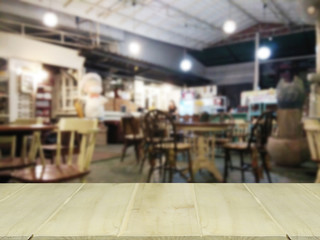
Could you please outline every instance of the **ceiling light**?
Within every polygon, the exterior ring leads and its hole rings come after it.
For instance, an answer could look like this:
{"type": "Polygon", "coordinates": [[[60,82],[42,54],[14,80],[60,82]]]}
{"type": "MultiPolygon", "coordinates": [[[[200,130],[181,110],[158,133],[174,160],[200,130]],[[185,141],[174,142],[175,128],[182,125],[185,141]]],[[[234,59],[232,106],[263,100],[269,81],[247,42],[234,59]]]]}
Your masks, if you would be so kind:
{"type": "Polygon", "coordinates": [[[131,42],[129,45],[129,52],[133,55],[138,55],[140,53],[141,47],[139,43],[135,42],[131,42]]]}
{"type": "Polygon", "coordinates": [[[234,33],[237,27],[236,22],[232,20],[227,20],[223,25],[223,31],[228,34],[230,34],[234,33]]]}
{"type": "Polygon", "coordinates": [[[316,12],[316,8],[313,6],[309,6],[307,9],[308,14],[310,15],[314,15],[316,12]]]}
{"type": "Polygon", "coordinates": [[[49,27],[55,27],[58,23],[58,18],[56,14],[52,12],[46,12],[43,16],[43,21],[44,25],[48,26],[49,27]]]}
{"type": "Polygon", "coordinates": [[[269,58],[270,58],[271,54],[271,51],[269,47],[263,46],[259,48],[256,54],[257,54],[257,57],[261,60],[265,60],[269,58]]]}
{"type": "Polygon", "coordinates": [[[180,64],[180,67],[182,71],[187,72],[191,70],[192,66],[192,62],[188,59],[183,59],[180,64]]]}

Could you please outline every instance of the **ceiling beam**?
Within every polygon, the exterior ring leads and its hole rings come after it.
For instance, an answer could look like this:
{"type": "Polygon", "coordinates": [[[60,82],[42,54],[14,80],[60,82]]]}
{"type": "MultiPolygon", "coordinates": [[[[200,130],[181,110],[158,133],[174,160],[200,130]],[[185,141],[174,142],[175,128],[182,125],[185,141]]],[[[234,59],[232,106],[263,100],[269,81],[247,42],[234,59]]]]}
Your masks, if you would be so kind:
{"type": "Polygon", "coordinates": [[[125,2],[123,1],[117,1],[119,2],[115,2],[112,6],[108,7],[108,10],[107,11],[105,10],[101,12],[98,16],[99,17],[107,18],[108,17],[113,13],[117,12],[125,7],[125,2]]]}
{"type": "Polygon", "coordinates": [[[157,0],[157,2],[166,7],[188,18],[190,18],[208,27],[213,30],[217,31],[221,31],[223,30],[219,27],[211,23],[189,13],[182,10],[178,8],[173,6],[173,5],[166,3],[161,0],[157,0]]]}
{"type": "Polygon", "coordinates": [[[91,8],[88,8],[86,12],[87,14],[91,12],[95,7],[99,7],[97,6],[104,0],[99,0],[99,1],[93,4],[93,2],[90,7],[91,8]]]}
{"type": "MultiPolygon", "coordinates": [[[[135,23],[140,23],[140,24],[166,32],[170,34],[173,34],[181,38],[182,39],[189,39],[189,41],[193,41],[195,43],[192,45],[200,44],[205,46],[209,43],[202,40],[197,39],[199,38],[194,38],[187,35],[182,34],[169,29],[162,26],[158,26],[157,24],[151,24],[153,23],[143,21],[134,17],[129,17],[131,16],[118,12],[113,12],[113,14],[115,14],[125,18],[130,18],[128,19],[137,22],[135,23]]],[[[109,9],[99,5],[94,4],[87,0],[84,0],[82,1],[89,5],[93,8],[104,9],[108,11],[109,9]]]]}
{"type": "Polygon", "coordinates": [[[267,7],[274,15],[274,16],[284,24],[287,25],[293,24],[293,22],[289,16],[276,4],[274,0],[262,0],[263,3],[267,5],[267,7]]]}
{"type": "MultiPolygon", "coordinates": [[[[213,83],[209,80],[203,77],[198,76],[192,73],[183,73],[179,71],[175,70],[172,70],[165,67],[150,63],[139,60],[126,57],[121,55],[108,52],[105,52],[98,49],[94,50],[89,50],[91,51],[83,50],[80,54],[88,59],[90,55],[93,58],[98,58],[102,59],[106,57],[107,57],[116,61],[135,66],[137,66],[142,69],[148,69],[150,70],[144,74],[148,75],[151,74],[155,72],[158,72],[165,75],[166,76],[173,76],[174,79],[183,79],[188,82],[186,83],[189,85],[202,85],[211,84],[213,83]]],[[[163,77],[162,80],[167,78],[163,77]]]]}
{"type": "Polygon", "coordinates": [[[258,23],[262,22],[258,19],[252,14],[243,7],[237,3],[233,0],[229,0],[229,3],[232,5],[237,9],[248,17],[252,20],[256,22],[257,23],[258,23]]]}
{"type": "Polygon", "coordinates": [[[290,18],[288,14],[284,13],[286,12],[284,11],[283,10],[274,0],[269,0],[273,5],[274,7],[285,20],[290,24],[294,23],[293,22],[291,18],[290,18]]]}
{"type": "Polygon", "coordinates": [[[67,7],[71,4],[73,0],[67,0],[64,4],[63,6],[66,8],[67,7]]]}
{"type": "Polygon", "coordinates": [[[132,71],[129,69],[123,68],[123,67],[110,64],[102,63],[98,63],[95,61],[87,60],[85,64],[85,66],[94,67],[96,67],[102,70],[104,70],[106,71],[110,69],[117,69],[115,70],[119,71],[132,75],[134,75],[134,71],[132,71]]]}

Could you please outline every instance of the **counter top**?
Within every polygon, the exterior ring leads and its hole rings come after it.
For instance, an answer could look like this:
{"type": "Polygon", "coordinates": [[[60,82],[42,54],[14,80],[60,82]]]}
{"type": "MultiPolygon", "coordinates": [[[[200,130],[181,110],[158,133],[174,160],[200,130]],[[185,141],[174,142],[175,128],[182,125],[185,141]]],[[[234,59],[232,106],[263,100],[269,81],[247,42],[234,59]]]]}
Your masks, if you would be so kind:
{"type": "Polygon", "coordinates": [[[204,240],[219,239],[318,239],[320,235],[320,184],[314,184],[0,184],[0,238],[9,239],[123,239],[154,239],[200,239],[204,240]]]}

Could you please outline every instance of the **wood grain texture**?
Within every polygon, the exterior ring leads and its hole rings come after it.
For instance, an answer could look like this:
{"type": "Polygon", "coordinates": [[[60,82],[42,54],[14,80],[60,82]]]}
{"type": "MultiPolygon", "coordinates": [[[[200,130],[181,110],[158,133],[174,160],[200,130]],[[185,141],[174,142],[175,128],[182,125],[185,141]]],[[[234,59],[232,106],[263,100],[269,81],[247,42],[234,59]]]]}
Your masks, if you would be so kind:
{"type": "Polygon", "coordinates": [[[0,202],[4,200],[12,195],[16,193],[20,190],[26,185],[24,184],[0,184],[0,202]]]}
{"type": "Polygon", "coordinates": [[[256,196],[265,208],[287,233],[290,239],[297,239],[301,240],[308,239],[319,239],[320,235],[320,199],[298,184],[247,184],[248,189],[256,196]]]}
{"type": "Polygon", "coordinates": [[[56,239],[141,240],[198,240],[229,240],[238,239],[243,240],[262,239],[266,240],[287,239],[297,240],[312,239],[320,239],[320,185],[316,184],[24,184],[0,184],[0,239],[24,239],[51,240],[56,239]]]}
{"type": "Polygon", "coordinates": [[[314,194],[320,201],[320,184],[300,184],[300,186],[308,190],[310,190],[308,191],[312,193],[310,194],[314,194]]]}
{"type": "MultiPolygon", "coordinates": [[[[12,195],[0,202],[0,238],[9,239],[28,239],[54,212],[58,210],[61,205],[75,192],[83,185],[79,184],[62,184],[58,185],[50,184],[32,184],[24,186],[18,193],[12,195]]],[[[7,187],[1,186],[4,190],[7,187]]]]}
{"type": "Polygon", "coordinates": [[[194,185],[198,211],[203,235],[207,239],[251,239],[255,238],[272,239],[285,239],[285,233],[264,210],[244,185],[240,184],[196,184],[194,185]]]}
{"type": "Polygon", "coordinates": [[[80,191],[75,194],[71,200],[62,207],[58,213],[50,218],[34,235],[33,239],[112,239],[116,237],[120,229],[123,217],[134,191],[135,185],[133,184],[91,184],[83,186],[80,191]]]}
{"type": "Polygon", "coordinates": [[[139,184],[133,204],[128,210],[127,214],[124,220],[123,227],[119,235],[123,239],[174,239],[196,239],[201,236],[201,230],[198,221],[194,199],[193,184],[139,184]]]}

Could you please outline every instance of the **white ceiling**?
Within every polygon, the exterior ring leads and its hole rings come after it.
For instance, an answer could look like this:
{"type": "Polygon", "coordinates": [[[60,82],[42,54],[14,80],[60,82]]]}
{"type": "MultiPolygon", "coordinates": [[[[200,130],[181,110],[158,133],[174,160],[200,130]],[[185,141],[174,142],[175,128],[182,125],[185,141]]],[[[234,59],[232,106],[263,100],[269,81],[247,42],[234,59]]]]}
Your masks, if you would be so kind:
{"type": "Polygon", "coordinates": [[[301,24],[301,19],[299,16],[297,8],[297,0],[134,0],[25,0],[21,0],[29,3],[83,18],[85,18],[110,26],[150,38],[185,47],[195,49],[202,49],[227,37],[221,29],[224,21],[228,19],[232,19],[236,21],[238,26],[237,32],[262,22],[289,24],[287,23],[301,24]],[[267,3],[268,7],[264,11],[263,2],[267,3]]]}

